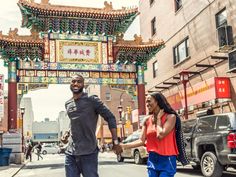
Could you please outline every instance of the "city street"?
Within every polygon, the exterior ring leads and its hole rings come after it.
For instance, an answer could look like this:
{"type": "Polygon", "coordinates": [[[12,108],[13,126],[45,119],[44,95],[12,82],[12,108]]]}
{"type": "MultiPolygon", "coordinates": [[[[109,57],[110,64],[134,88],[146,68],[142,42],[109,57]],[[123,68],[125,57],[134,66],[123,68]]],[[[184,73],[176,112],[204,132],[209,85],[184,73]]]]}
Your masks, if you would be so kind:
{"type": "MultiPolygon", "coordinates": [[[[146,171],[146,166],[144,165],[135,165],[132,160],[127,160],[126,159],[124,163],[117,163],[115,157],[112,153],[108,153],[104,152],[106,153],[100,153],[99,156],[99,173],[100,177],[124,177],[128,176],[143,177],[147,176],[146,171]]],[[[33,161],[28,163],[27,164],[15,177],[65,177],[64,168],[64,155],[60,155],[56,154],[57,155],[45,155],[43,160],[38,161],[36,160],[36,156],[33,156],[33,161]]],[[[190,167],[178,167],[178,172],[176,176],[177,177],[200,177],[202,176],[200,171],[196,171],[194,170],[190,167]]],[[[234,172],[227,172],[221,177],[235,177],[236,173],[234,172]]]]}

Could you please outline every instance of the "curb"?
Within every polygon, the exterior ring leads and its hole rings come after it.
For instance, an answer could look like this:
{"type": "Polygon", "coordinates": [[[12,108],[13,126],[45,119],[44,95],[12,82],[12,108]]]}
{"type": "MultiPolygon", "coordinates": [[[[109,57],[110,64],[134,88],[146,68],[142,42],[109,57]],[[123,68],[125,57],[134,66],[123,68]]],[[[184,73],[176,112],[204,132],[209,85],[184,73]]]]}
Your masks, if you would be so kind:
{"type": "Polygon", "coordinates": [[[23,168],[24,168],[27,162],[23,164],[22,165],[12,176],[13,177],[23,168]]]}

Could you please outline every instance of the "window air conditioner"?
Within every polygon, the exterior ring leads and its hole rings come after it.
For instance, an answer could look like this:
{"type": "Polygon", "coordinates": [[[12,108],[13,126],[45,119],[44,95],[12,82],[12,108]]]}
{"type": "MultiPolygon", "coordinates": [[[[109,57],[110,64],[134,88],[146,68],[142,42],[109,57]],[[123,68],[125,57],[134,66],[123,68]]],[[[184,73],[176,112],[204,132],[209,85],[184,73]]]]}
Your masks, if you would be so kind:
{"type": "Polygon", "coordinates": [[[231,72],[236,72],[236,50],[232,50],[234,51],[229,52],[228,56],[229,70],[231,72]]]}
{"type": "Polygon", "coordinates": [[[218,33],[219,48],[220,47],[226,46],[230,45],[233,45],[234,43],[233,37],[233,33],[232,26],[231,26],[225,25],[227,26],[222,26],[217,29],[218,33]]]}

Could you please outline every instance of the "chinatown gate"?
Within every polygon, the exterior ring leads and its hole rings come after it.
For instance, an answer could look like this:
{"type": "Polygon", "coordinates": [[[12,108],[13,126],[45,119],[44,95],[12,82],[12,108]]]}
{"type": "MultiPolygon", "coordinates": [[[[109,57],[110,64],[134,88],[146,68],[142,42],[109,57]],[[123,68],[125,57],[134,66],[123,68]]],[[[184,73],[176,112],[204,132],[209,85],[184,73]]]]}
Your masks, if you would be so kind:
{"type": "Polygon", "coordinates": [[[41,3],[35,3],[34,0],[19,0],[18,5],[22,14],[22,26],[31,29],[31,36],[22,36],[18,35],[18,29],[10,30],[8,35],[4,35],[0,32],[0,46],[1,54],[6,66],[8,66],[8,130],[16,130],[18,109],[17,98],[17,85],[26,83],[37,84],[70,84],[70,77],[76,73],[83,75],[85,79],[85,84],[116,85],[137,85],[139,115],[145,115],[145,91],[144,72],[147,61],[155,55],[164,45],[163,41],[153,41],[143,42],[141,36],[134,35],[134,41],[127,41],[123,39],[123,35],[139,13],[137,8],[123,8],[118,10],[114,10],[111,3],[104,2],[104,8],[87,8],[68,6],[51,5],[47,0],[41,0],[41,3]]]}

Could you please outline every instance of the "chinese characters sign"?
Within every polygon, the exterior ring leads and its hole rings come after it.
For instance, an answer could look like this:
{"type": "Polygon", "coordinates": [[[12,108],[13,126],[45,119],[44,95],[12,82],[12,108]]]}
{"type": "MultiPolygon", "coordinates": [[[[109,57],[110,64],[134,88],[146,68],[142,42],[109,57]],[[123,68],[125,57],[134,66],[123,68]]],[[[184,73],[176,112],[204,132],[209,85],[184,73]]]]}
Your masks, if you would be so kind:
{"type": "Polygon", "coordinates": [[[230,82],[229,78],[222,77],[218,77],[216,78],[215,78],[216,94],[216,98],[231,98],[230,91],[230,82]]]}
{"type": "MultiPolygon", "coordinates": [[[[201,82],[200,82],[187,88],[187,97],[188,105],[194,105],[202,103],[208,101],[216,99],[220,99],[231,98],[230,87],[230,79],[226,77],[214,77],[201,82]]],[[[174,109],[179,109],[183,108],[184,102],[184,92],[183,90],[179,92],[169,96],[167,99],[174,109]]]]}
{"type": "Polygon", "coordinates": [[[101,42],[82,42],[63,40],[59,40],[57,41],[56,42],[56,57],[58,62],[77,63],[75,62],[84,63],[101,63],[101,42]]]}
{"type": "Polygon", "coordinates": [[[72,59],[75,58],[90,60],[94,59],[95,57],[95,47],[81,46],[64,46],[63,48],[63,52],[64,58],[72,59]]]}
{"type": "Polygon", "coordinates": [[[3,87],[4,81],[4,76],[0,74],[0,121],[2,121],[4,116],[4,85],[3,87]]]}

